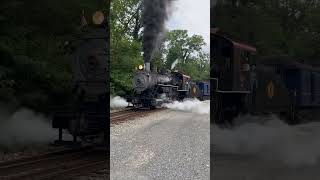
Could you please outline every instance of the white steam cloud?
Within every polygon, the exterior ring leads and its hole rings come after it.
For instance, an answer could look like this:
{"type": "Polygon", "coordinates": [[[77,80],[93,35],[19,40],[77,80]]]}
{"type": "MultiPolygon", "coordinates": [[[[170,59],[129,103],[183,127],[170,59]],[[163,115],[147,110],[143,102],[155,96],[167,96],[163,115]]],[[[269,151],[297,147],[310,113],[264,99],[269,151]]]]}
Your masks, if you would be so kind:
{"type": "Polygon", "coordinates": [[[259,117],[245,116],[235,120],[254,121],[261,123],[257,123],[247,122],[234,129],[227,129],[213,128],[213,146],[216,152],[220,152],[236,154],[244,154],[257,155],[262,158],[280,161],[281,162],[291,167],[310,165],[317,163],[320,157],[320,143],[319,139],[320,135],[320,122],[312,123],[296,126],[289,126],[274,116],[265,117],[263,118],[259,117]]]}
{"type": "Polygon", "coordinates": [[[178,63],[179,62],[177,58],[172,64],[171,66],[171,70],[173,70],[178,63]]]}
{"type": "Polygon", "coordinates": [[[53,141],[56,138],[57,132],[53,129],[51,127],[50,121],[45,117],[39,114],[37,114],[30,110],[25,109],[21,109],[11,114],[3,110],[0,113],[0,147],[3,147],[7,148],[23,146],[34,144],[38,144],[49,143],[53,141]]]}
{"type": "Polygon", "coordinates": [[[112,109],[123,108],[127,107],[129,103],[123,98],[119,96],[114,96],[116,97],[110,97],[110,106],[112,109]]]}
{"type": "Polygon", "coordinates": [[[197,99],[187,99],[189,100],[185,100],[182,102],[175,101],[172,103],[164,104],[163,107],[164,107],[175,110],[183,111],[187,112],[191,112],[199,114],[209,114],[210,112],[210,101],[200,101],[197,99]]]}

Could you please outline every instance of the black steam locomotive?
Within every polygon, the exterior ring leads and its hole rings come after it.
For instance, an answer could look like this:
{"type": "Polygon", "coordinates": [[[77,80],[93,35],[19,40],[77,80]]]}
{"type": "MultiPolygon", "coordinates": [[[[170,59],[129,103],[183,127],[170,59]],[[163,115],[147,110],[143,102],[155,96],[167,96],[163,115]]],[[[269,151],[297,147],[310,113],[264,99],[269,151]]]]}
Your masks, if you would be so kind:
{"type": "Polygon", "coordinates": [[[211,83],[213,87],[211,90],[211,111],[215,123],[220,124],[233,123],[234,118],[242,113],[260,114],[273,113],[277,114],[284,118],[289,124],[299,123],[300,118],[297,118],[297,112],[304,109],[316,108],[320,106],[320,85],[320,69],[301,63],[294,59],[287,57],[279,56],[259,58],[255,58],[256,50],[254,47],[241,43],[235,41],[215,29],[211,29],[211,83]]]}
{"type": "Polygon", "coordinates": [[[107,126],[109,123],[109,112],[108,108],[109,104],[108,100],[109,96],[107,79],[108,77],[108,58],[107,54],[108,44],[108,34],[106,30],[106,20],[103,13],[98,11],[93,14],[92,23],[88,25],[83,15],[82,18],[82,25],[80,33],[75,35],[69,43],[67,47],[71,50],[72,59],[73,81],[74,86],[73,93],[73,100],[72,104],[60,107],[55,112],[52,124],[53,128],[59,129],[59,142],[62,142],[62,133],[63,129],[67,129],[69,133],[73,136],[73,141],[76,142],[78,136],[84,141],[90,141],[97,138],[106,138],[109,133],[107,126]]]}
{"type": "Polygon", "coordinates": [[[190,77],[182,73],[178,72],[163,71],[159,73],[155,72],[152,72],[140,65],[138,69],[133,78],[133,82],[134,94],[131,100],[134,107],[139,108],[155,108],[160,106],[164,103],[175,101],[175,100],[180,101],[186,98],[194,98],[205,99],[210,96],[208,89],[209,89],[209,82],[196,83],[192,81],[190,77]],[[206,90],[203,94],[203,88],[206,88],[206,90]],[[201,84],[202,86],[197,85],[201,84]]]}

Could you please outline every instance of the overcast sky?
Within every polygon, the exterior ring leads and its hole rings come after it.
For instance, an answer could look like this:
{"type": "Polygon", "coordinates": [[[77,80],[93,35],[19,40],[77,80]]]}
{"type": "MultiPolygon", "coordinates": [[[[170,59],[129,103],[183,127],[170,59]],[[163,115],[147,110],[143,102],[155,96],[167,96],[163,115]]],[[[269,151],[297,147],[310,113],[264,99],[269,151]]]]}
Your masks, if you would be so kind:
{"type": "Polygon", "coordinates": [[[188,30],[189,34],[191,35],[195,34],[200,35],[204,38],[207,45],[205,48],[206,51],[209,52],[210,42],[210,0],[176,0],[173,5],[173,10],[171,14],[167,23],[167,27],[169,30],[178,29],[183,29],[188,30]]]}

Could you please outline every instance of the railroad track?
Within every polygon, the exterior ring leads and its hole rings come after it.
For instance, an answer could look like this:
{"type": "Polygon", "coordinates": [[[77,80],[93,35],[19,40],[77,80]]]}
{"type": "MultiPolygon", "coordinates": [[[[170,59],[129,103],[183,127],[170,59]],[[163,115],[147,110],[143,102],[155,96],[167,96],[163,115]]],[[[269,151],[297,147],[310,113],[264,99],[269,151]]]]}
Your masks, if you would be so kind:
{"type": "Polygon", "coordinates": [[[25,158],[13,161],[5,162],[0,164],[0,180],[20,180],[22,179],[27,180],[31,179],[42,180],[62,180],[71,179],[71,177],[77,177],[75,176],[85,175],[89,173],[102,170],[107,169],[108,159],[107,154],[105,150],[101,150],[95,149],[91,147],[86,147],[84,148],[58,151],[45,154],[33,157],[25,158]]]}
{"type": "MultiPolygon", "coordinates": [[[[96,172],[102,170],[108,170],[108,159],[107,154],[105,150],[99,150],[92,147],[82,147],[84,148],[74,149],[60,150],[58,151],[31,157],[0,163],[0,180],[32,180],[65,180],[70,179],[77,176],[86,175],[92,172],[96,172]]],[[[111,124],[116,124],[127,121],[132,120],[136,118],[145,116],[151,113],[157,112],[164,109],[146,110],[139,110],[127,109],[127,110],[115,112],[110,114],[111,124]]],[[[107,174],[109,173],[105,172],[107,174]]]]}
{"type": "Polygon", "coordinates": [[[131,109],[115,112],[110,114],[110,118],[111,124],[119,124],[119,123],[127,121],[136,119],[137,118],[145,116],[150,114],[153,113],[163,110],[165,108],[158,108],[160,109],[146,110],[137,110],[131,109]]]}

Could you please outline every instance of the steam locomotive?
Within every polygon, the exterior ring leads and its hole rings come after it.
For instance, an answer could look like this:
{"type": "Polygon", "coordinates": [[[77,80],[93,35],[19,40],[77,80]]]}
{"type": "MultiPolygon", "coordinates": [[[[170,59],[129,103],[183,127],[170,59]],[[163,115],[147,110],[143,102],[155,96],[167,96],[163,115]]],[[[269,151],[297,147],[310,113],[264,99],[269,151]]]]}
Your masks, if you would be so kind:
{"type": "Polygon", "coordinates": [[[66,129],[73,137],[73,142],[77,142],[77,137],[80,137],[84,141],[91,141],[98,138],[102,138],[102,141],[107,141],[107,135],[109,134],[107,126],[109,123],[109,112],[108,108],[109,104],[108,79],[108,57],[107,53],[108,45],[108,34],[106,30],[106,20],[103,13],[97,10],[93,15],[91,24],[87,24],[86,19],[82,16],[82,25],[80,33],[75,35],[67,44],[68,49],[70,49],[73,60],[72,66],[73,76],[73,100],[72,104],[61,107],[55,110],[54,116],[51,127],[59,129],[59,140],[56,142],[64,142],[62,136],[63,129],[66,129]]]}
{"type": "Polygon", "coordinates": [[[134,107],[139,108],[150,108],[152,109],[160,106],[164,103],[175,101],[175,100],[180,101],[186,98],[196,98],[204,100],[209,98],[209,82],[193,82],[190,77],[182,73],[176,71],[172,72],[164,70],[159,73],[155,72],[151,72],[148,68],[144,68],[141,64],[138,69],[133,78],[133,85],[134,93],[133,97],[131,101],[134,107]]]}
{"type": "Polygon", "coordinates": [[[256,48],[246,44],[235,41],[217,29],[211,29],[211,69],[210,73],[212,86],[211,93],[211,114],[213,115],[214,123],[222,125],[227,124],[233,124],[234,119],[240,114],[250,113],[251,114],[264,114],[273,113],[278,115],[289,124],[297,124],[301,119],[296,114],[302,110],[316,108],[320,108],[320,68],[311,67],[292,58],[283,56],[275,56],[256,58],[256,48]]]}

